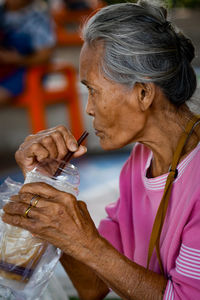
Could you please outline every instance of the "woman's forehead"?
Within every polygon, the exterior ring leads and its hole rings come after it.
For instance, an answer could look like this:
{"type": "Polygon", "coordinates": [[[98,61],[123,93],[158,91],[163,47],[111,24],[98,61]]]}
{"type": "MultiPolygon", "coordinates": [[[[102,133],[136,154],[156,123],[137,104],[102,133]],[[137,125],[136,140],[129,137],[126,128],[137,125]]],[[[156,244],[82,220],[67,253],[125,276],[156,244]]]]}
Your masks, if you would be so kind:
{"type": "Polygon", "coordinates": [[[84,44],[81,51],[80,58],[80,74],[81,80],[86,80],[91,76],[99,76],[100,65],[102,60],[103,52],[104,50],[103,45],[98,43],[98,45],[92,46],[87,45],[89,44],[84,44]]]}
{"type": "Polygon", "coordinates": [[[89,43],[84,43],[82,49],[81,48],[80,60],[83,62],[89,62],[87,61],[93,62],[95,61],[97,63],[101,60],[104,54],[104,47],[103,43],[98,42],[92,45],[87,44],[89,43]]]}

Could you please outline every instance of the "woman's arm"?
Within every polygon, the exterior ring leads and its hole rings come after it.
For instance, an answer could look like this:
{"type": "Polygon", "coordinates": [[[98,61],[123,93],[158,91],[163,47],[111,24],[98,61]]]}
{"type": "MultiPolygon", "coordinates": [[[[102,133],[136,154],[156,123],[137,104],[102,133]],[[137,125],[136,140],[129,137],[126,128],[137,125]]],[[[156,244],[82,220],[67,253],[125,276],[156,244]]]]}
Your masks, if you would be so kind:
{"type": "Polygon", "coordinates": [[[109,290],[107,286],[97,275],[92,269],[85,264],[82,263],[78,261],[72,257],[64,253],[60,260],[64,268],[71,280],[73,284],[79,295],[80,299],[88,300],[101,299],[102,299],[108,294],[109,290]]]}
{"type": "MultiPolygon", "coordinates": [[[[124,299],[146,299],[150,300],[163,299],[164,292],[168,281],[162,276],[147,270],[135,264],[130,263],[130,261],[124,257],[119,258],[117,252],[113,257],[113,253],[111,250],[110,254],[113,260],[106,263],[106,259],[100,260],[99,264],[92,268],[88,267],[88,265],[78,262],[73,258],[65,254],[61,257],[61,262],[69,276],[81,299],[86,300],[90,300],[103,299],[109,291],[108,286],[112,287],[115,292],[124,299]]],[[[107,258],[109,252],[104,248],[101,256],[105,254],[107,258]]]]}
{"type": "Polygon", "coordinates": [[[104,239],[99,239],[98,246],[96,245],[95,256],[94,252],[89,259],[88,257],[88,264],[108,286],[124,299],[145,300],[150,300],[163,299],[164,292],[167,284],[167,280],[163,276],[156,273],[148,270],[131,261],[116,250],[104,239]],[[94,258],[96,255],[96,259],[94,258]]]}

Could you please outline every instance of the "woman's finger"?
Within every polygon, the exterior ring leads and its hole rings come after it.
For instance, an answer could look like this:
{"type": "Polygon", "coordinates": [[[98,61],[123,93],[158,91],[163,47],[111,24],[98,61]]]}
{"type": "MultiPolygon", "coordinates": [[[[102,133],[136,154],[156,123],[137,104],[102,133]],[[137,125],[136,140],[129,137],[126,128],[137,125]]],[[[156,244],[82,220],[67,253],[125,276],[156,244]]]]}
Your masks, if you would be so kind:
{"type": "Polygon", "coordinates": [[[39,222],[37,221],[39,220],[29,218],[27,219],[19,215],[17,215],[13,216],[5,213],[2,218],[4,222],[11,225],[16,226],[29,231],[29,232],[33,233],[35,237],[45,240],[53,244],[61,249],[62,247],[62,242],[63,238],[62,234],[59,234],[58,230],[50,227],[48,223],[46,224],[39,222]]]}
{"type": "Polygon", "coordinates": [[[24,194],[15,195],[10,198],[11,201],[8,203],[12,202],[11,203],[13,202],[14,204],[15,205],[20,202],[29,206],[31,206],[39,208],[48,207],[53,205],[53,203],[50,198],[48,200],[44,198],[43,198],[38,195],[27,193],[22,193],[24,194]]]}
{"type": "Polygon", "coordinates": [[[44,159],[49,157],[49,153],[47,149],[41,144],[37,142],[33,142],[32,144],[28,146],[24,149],[18,149],[22,151],[23,151],[23,155],[26,160],[26,158],[30,159],[30,158],[34,161],[39,161],[37,162],[44,160],[44,159]]]}
{"type": "Polygon", "coordinates": [[[10,201],[12,202],[16,202],[20,201],[19,195],[14,195],[10,197],[10,201]]]}
{"type": "MultiPolygon", "coordinates": [[[[24,193],[22,194],[16,195],[11,198],[11,202],[10,202],[4,206],[4,210],[8,213],[14,214],[15,207],[17,207],[18,203],[24,204],[26,208],[27,207],[31,206],[40,209],[42,209],[42,213],[43,213],[48,216],[52,216],[61,215],[65,209],[63,203],[61,203],[55,202],[55,199],[48,198],[50,199],[43,198],[38,195],[34,195],[29,193],[24,193]],[[13,206],[8,204],[13,203],[13,206]]],[[[21,209],[19,208],[18,210],[20,214],[21,213],[21,209]]]]}
{"type": "Polygon", "coordinates": [[[32,228],[34,228],[35,223],[36,225],[36,220],[33,219],[27,220],[22,216],[20,215],[16,215],[14,216],[6,213],[2,216],[2,220],[6,223],[14,226],[20,227],[26,229],[28,228],[26,227],[31,227],[30,224],[32,224],[32,228]]]}
{"type": "Polygon", "coordinates": [[[24,174],[29,171],[33,169],[38,162],[48,157],[50,155],[49,154],[46,148],[40,144],[35,142],[28,146],[24,144],[21,145],[17,151],[16,150],[15,157],[16,161],[20,167],[21,167],[24,174]]]}
{"type": "Polygon", "coordinates": [[[25,193],[34,194],[46,199],[50,200],[54,202],[63,203],[64,205],[68,205],[69,204],[77,201],[75,197],[71,194],[60,191],[53,187],[43,182],[37,182],[33,183],[24,184],[19,193],[21,194],[25,193]]]}
{"type": "Polygon", "coordinates": [[[87,152],[87,148],[85,146],[81,145],[80,145],[78,149],[73,155],[74,159],[75,158],[79,157],[83,155],[87,152]]]}
{"type": "Polygon", "coordinates": [[[59,197],[57,196],[62,195],[63,192],[62,192],[47,184],[43,182],[33,182],[35,183],[30,183],[23,185],[19,192],[20,194],[25,193],[33,194],[38,195],[41,197],[48,198],[46,199],[50,198],[59,197]]]}
{"type": "Polygon", "coordinates": [[[60,140],[60,136],[55,137],[58,138],[59,138],[59,143],[57,143],[57,148],[59,148],[59,152],[61,155],[60,157],[61,159],[67,154],[68,150],[74,152],[73,157],[79,157],[83,155],[87,152],[87,148],[85,146],[81,145],[79,147],[75,138],[71,133],[71,132],[67,130],[64,126],[58,126],[56,131],[52,134],[53,138],[58,132],[61,134],[62,138],[60,140]],[[61,142],[62,139],[62,144],[61,142]],[[63,144],[64,142],[64,146],[63,144]]]}
{"type": "Polygon", "coordinates": [[[40,145],[41,143],[43,147],[47,150],[49,155],[48,154],[48,158],[57,158],[58,156],[58,149],[56,144],[54,140],[51,135],[47,135],[40,141],[40,145]]]}
{"type": "Polygon", "coordinates": [[[69,130],[68,130],[63,126],[58,126],[57,129],[62,135],[66,145],[67,149],[68,149],[73,152],[77,151],[78,150],[78,146],[77,142],[75,138],[71,133],[69,130]]]}
{"type": "Polygon", "coordinates": [[[66,155],[68,151],[65,141],[61,132],[57,130],[55,131],[51,134],[52,138],[54,141],[56,145],[58,154],[57,159],[63,159],[65,155],[66,155]]]}
{"type": "Polygon", "coordinates": [[[39,235],[40,231],[41,233],[45,231],[45,229],[50,227],[49,223],[39,222],[38,219],[30,218],[24,218],[23,216],[19,215],[11,215],[6,213],[2,216],[2,220],[6,223],[11,225],[16,226],[29,231],[32,233],[35,233],[39,235]]]}
{"type": "Polygon", "coordinates": [[[22,217],[27,218],[35,219],[42,222],[43,223],[50,223],[49,220],[49,219],[43,211],[43,210],[26,204],[21,202],[16,203],[12,202],[11,202],[7,204],[6,204],[3,209],[5,213],[13,216],[18,215],[22,217]]]}

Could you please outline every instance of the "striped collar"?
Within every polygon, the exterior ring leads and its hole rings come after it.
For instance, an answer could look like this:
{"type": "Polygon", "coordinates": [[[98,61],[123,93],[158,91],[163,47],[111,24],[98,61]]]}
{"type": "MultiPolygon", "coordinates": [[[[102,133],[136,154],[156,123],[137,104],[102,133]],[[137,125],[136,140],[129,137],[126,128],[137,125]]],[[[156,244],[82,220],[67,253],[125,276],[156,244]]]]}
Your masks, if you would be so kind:
{"type": "MultiPolygon", "coordinates": [[[[142,176],[143,181],[146,188],[150,190],[163,190],[165,186],[167,178],[167,177],[169,173],[166,173],[160,176],[153,178],[147,178],[146,175],[147,171],[150,166],[153,155],[152,151],[150,151],[149,156],[146,163],[142,176]]],[[[195,148],[195,149],[188,154],[178,165],[177,167],[178,171],[178,176],[175,180],[174,182],[178,181],[179,179],[182,175],[185,169],[199,150],[200,148],[200,142],[195,148]]]]}

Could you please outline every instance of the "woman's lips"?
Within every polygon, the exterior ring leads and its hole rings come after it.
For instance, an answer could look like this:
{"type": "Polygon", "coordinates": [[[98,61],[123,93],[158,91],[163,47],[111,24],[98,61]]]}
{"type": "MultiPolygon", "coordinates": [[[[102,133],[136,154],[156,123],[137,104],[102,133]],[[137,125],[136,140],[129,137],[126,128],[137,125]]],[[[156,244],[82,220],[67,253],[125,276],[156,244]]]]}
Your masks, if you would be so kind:
{"type": "Polygon", "coordinates": [[[95,129],[95,135],[99,136],[100,135],[102,134],[102,131],[95,129]]]}
{"type": "Polygon", "coordinates": [[[101,132],[95,129],[95,134],[97,135],[101,132]]]}
{"type": "Polygon", "coordinates": [[[93,121],[93,127],[95,132],[96,133],[94,134],[98,136],[103,134],[103,131],[97,128],[95,123],[93,121]]]}

